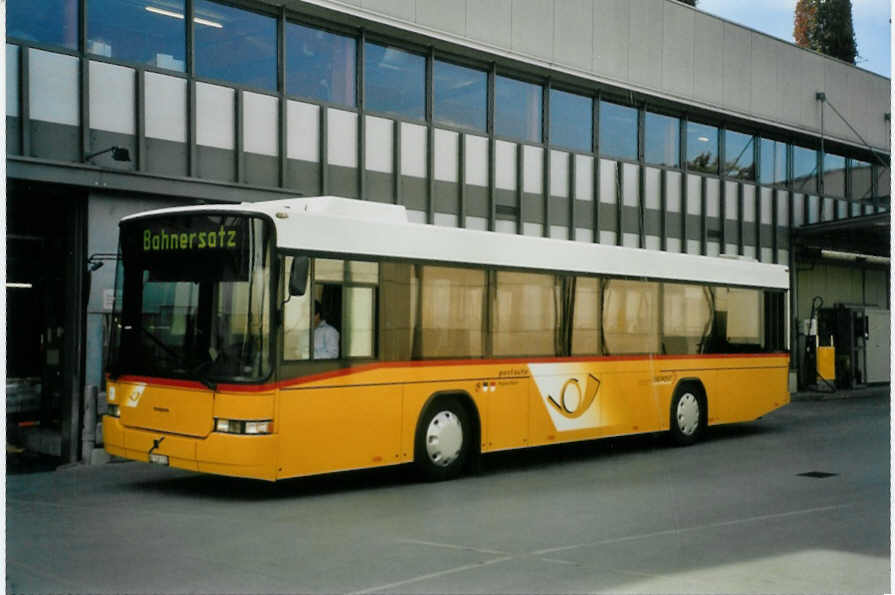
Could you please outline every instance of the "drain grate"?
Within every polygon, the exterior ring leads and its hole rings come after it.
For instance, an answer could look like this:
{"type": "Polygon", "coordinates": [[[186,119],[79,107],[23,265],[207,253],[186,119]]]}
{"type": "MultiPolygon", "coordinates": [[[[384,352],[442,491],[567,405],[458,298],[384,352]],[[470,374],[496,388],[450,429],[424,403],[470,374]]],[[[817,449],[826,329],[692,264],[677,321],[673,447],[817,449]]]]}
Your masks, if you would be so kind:
{"type": "Polygon", "coordinates": [[[826,478],[835,476],[839,475],[837,473],[833,473],[818,471],[812,471],[808,472],[804,472],[796,475],[799,476],[814,478],[826,478]]]}

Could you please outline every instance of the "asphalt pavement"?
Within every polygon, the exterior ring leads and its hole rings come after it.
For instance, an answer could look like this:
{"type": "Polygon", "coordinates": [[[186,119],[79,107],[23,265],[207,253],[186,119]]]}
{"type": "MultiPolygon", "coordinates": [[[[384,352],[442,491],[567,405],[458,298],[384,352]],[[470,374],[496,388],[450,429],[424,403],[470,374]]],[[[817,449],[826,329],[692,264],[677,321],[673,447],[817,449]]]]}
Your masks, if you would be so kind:
{"type": "Polygon", "coordinates": [[[421,483],[405,468],[340,473],[273,484],[198,474],[132,462],[11,474],[6,477],[7,592],[314,593],[578,593],[593,592],[882,593],[890,591],[889,508],[889,387],[857,399],[798,401],[755,422],[710,429],[705,441],[686,448],[670,447],[663,436],[652,435],[489,455],[476,475],[445,483],[421,483]]]}

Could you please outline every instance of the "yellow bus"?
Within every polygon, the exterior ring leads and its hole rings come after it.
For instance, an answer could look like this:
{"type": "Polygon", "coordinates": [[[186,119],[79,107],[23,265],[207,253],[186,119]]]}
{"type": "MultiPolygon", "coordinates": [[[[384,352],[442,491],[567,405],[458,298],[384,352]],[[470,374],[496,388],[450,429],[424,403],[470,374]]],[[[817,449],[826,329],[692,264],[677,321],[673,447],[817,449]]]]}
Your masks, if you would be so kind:
{"type": "Polygon", "coordinates": [[[103,421],[104,448],[115,456],[201,472],[273,480],[337,471],[412,463],[429,479],[458,476],[482,453],[648,432],[667,432],[676,444],[692,444],[709,425],[751,421],[788,403],[788,268],[749,260],[700,256],[409,223],[404,207],[331,197],[314,197],[250,203],[165,209],[128,217],[120,223],[121,258],[116,283],[116,312],[107,373],[108,414],[103,421]]]}

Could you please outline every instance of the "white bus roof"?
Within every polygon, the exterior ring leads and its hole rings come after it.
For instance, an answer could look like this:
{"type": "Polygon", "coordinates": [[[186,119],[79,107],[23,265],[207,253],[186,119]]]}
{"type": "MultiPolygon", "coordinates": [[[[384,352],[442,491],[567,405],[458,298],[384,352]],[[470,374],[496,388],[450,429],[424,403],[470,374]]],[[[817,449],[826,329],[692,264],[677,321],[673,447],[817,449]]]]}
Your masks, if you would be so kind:
{"type": "Polygon", "coordinates": [[[761,263],[754,260],[703,256],[662,251],[447,227],[408,222],[404,206],[327,196],[235,204],[167,208],[125,217],[123,222],[142,217],[207,212],[228,212],[264,215],[275,223],[278,248],[357,257],[369,256],[479,265],[630,277],[662,280],[789,289],[789,272],[786,266],[761,263]]]}

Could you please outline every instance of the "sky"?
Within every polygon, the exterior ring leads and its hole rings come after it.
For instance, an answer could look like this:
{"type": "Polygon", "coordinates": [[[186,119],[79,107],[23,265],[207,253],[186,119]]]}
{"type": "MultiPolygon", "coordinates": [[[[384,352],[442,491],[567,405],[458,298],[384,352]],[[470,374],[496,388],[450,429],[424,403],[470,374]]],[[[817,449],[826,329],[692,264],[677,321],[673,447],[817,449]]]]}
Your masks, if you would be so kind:
{"type": "MultiPolygon", "coordinates": [[[[857,66],[891,78],[890,29],[890,0],[852,0],[854,26],[859,56],[857,62],[857,66]]],[[[747,2],[740,0],[698,0],[697,7],[704,11],[793,43],[793,19],[796,0],[751,0],[747,2]]]]}

